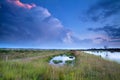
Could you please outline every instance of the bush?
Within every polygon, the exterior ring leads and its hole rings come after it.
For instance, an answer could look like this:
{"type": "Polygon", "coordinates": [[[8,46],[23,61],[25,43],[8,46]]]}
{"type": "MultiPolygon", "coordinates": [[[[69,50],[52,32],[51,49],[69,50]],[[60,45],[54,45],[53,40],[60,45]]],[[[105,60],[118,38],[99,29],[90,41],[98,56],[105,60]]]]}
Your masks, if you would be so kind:
{"type": "Polygon", "coordinates": [[[62,63],[64,61],[60,60],[54,60],[52,61],[56,64],[62,63]]]}

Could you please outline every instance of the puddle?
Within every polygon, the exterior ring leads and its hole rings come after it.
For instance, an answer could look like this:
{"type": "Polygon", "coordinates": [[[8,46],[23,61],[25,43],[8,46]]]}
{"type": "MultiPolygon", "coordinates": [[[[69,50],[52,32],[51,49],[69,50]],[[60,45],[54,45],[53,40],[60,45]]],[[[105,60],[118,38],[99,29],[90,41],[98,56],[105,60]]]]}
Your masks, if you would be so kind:
{"type": "Polygon", "coordinates": [[[56,56],[51,59],[49,63],[49,64],[58,66],[62,66],[66,64],[74,65],[72,64],[74,64],[75,57],[73,56],[61,55],[57,56],[56,56]]]}

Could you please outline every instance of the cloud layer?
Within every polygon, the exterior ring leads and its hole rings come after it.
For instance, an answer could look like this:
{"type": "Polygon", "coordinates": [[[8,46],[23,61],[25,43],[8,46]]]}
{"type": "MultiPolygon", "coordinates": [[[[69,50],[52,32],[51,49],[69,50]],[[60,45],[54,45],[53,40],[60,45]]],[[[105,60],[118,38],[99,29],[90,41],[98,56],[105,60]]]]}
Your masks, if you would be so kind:
{"type": "MultiPolygon", "coordinates": [[[[47,9],[32,3],[32,4],[23,3],[19,0],[0,0],[0,44],[6,45],[8,46],[9,44],[24,45],[28,45],[29,47],[29,44],[37,46],[48,46],[49,44],[50,48],[52,45],[59,47],[67,46],[68,47],[81,47],[79,46],[85,47],[87,46],[92,47],[104,45],[104,43],[109,42],[120,42],[120,18],[118,17],[120,12],[120,1],[118,0],[111,0],[101,1],[101,0],[96,4],[92,6],[88,9],[86,13],[86,17],[90,19],[91,22],[97,22],[104,21],[102,26],[95,28],[90,28],[90,31],[96,31],[101,33],[103,32],[106,34],[98,36],[92,35],[91,38],[86,36],[86,38],[84,38],[80,36],[73,35],[73,33],[71,30],[67,29],[63,26],[61,21],[53,16],[52,15],[47,9]],[[108,20],[115,20],[114,23],[110,23],[110,21],[108,20]],[[107,20],[109,23],[105,24],[107,20]],[[114,16],[116,16],[117,19],[116,20],[114,16]]],[[[83,36],[84,34],[86,32],[83,32],[83,36]]]]}
{"type": "Polygon", "coordinates": [[[96,4],[92,5],[86,12],[86,14],[87,18],[92,22],[99,23],[102,25],[97,25],[97,27],[96,28],[92,28],[92,27],[87,30],[92,31],[93,31],[97,34],[101,34],[100,33],[103,35],[107,36],[107,39],[104,40],[104,39],[102,36],[99,40],[103,39],[102,40],[109,42],[108,43],[108,44],[112,44],[113,47],[113,45],[115,46],[120,45],[120,14],[119,16],[120,12],[120,0],[99,0],[96,4]]]}
{"type": "Polygon", "coordinates": [[[51,15],[51,14],[47,9],[40,6],[38,6],[34,4],[25,4],[21,2],[19,1],[21,0],[1,0],[0,3],[0,36],[0,43],[19,43],[24,43],[22,42],[29,43],[34,43],[39,44],[50,43],[54,42],[55,43],[59,43],[70,42],[70,44],[72,40],[71,37],[73,35],[69,34],[72,32],[69,30],[64,28],[64,27],[60,21],[56,18],[51,15]]]}
{"type": "Polygon", "coordinates": [[[106,19],[111,17],[117,14],[119,15],[120,11],[120,0],[98,0],[100,1],[96,4],[90,7],[86,13],[87,13],[87,17],[91,18],[91,20],[96,21],[98,21],[106,19]]]}
{"type": "Polygon", "coordinates": [[[110,39],[112,41],[120,42],[120,26],[116,25],[111,25],[113,26],[109,25],[106,25],[106,26],[99,28],[90,28],[89,30],[97,32],[102,32],[100,31],[104,32],[105,32],[105,33],[110,39]]]}

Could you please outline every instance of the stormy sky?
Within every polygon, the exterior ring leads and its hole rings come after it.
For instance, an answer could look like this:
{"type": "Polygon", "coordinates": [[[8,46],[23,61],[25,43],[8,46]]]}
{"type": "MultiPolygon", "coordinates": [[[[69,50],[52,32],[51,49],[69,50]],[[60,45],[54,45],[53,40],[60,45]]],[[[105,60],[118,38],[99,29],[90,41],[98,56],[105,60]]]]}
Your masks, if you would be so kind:
{"type": "Polygon", "coordinates": [[[31,48],[54,49],[79,48],[103,48],[104,46],[120,48],[120,0],[69,0],[0,0],[0,47],[3,48],[31,48]]]}

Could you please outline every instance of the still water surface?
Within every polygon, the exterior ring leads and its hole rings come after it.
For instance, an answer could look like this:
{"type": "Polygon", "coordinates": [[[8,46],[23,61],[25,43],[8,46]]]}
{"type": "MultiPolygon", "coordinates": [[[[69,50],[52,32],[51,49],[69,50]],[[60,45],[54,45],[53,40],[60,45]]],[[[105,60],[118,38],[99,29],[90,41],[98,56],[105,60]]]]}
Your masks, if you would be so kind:
{"type": "Polygon", "coordinates": [[[86,53],[93,54],[99,56],[103,57],[102,58],[114,61],[120,63],[120,52],[115,52],[103,51],[83,51],[86,53]]]}
{"type": "MultiPolygon", "coordinates": [[[[67,61],[71,61],[75,60],[75,57],[73,56],[60,55],[54,57],[50,60],[49,64],[56,65],[57,66],[61,66],[67,63],[65,62],[67,61]],[[62,61],[59,63],[55,64],[54,61],[54,60],[58,61],[62,61]]],[[[72,64],[73,64],[73,63],[72,62],[72,64]]]]}

